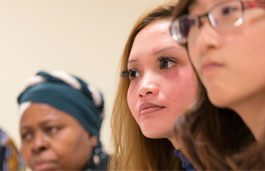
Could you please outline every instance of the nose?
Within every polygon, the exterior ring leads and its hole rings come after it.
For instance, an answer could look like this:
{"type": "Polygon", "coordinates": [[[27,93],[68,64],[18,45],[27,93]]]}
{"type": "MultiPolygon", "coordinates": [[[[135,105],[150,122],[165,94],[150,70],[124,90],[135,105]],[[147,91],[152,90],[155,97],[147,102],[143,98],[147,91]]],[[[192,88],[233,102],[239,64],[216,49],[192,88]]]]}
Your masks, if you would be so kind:
{"type": "Polygon", "coordinates": [[[150,73],[145,74],[145,76],[144,76],[139,88],[139,93],[138,93],[140,97],[143,97],[149,95],[154,95],[158,93],[158,84],[157,84],[159,81],[157,77],[156,78],[155,74],[148,72],[150,73]]]}
{"type": "Polygon", "coordinates": [[[47,141],[42,133],[39,133],[35,135],[32,146],[32,153],[35,154],[39,154],[44,151],[47,150],[48,146],[48,142],[47,141]]]}
{"type": "Polygon", "coordinates": [[[201,21],[199,26],[198,31],[194,38],[189,42],[188,47],[191,54],[191,55],[195,53],[195,55],[203,56],[207,53],[214,49],[219,48],[222,46],[222,38],[219,31],[217,29],[219,28],[215,28],[208,22],[210,21],[205,19],[207,18],[203,18],[203,21],[201,21]]]}

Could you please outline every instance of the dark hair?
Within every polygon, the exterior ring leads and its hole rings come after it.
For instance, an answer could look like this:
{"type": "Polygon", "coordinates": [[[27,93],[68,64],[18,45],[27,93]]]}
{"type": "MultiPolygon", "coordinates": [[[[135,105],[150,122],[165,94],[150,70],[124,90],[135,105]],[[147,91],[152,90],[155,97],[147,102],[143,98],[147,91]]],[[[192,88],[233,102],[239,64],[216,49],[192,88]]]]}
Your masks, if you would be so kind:
{"type": "Polygon", "coordinates": [[[229,109],[222,108],[218,108],[212,105],[209,100],[205,90],[201,83],[200,84],[199,93],[198,98],[197,105],[190,111],[186,114],[181,116],[179,120],[176,123],[175,131],[176,131],[177,138],[181,145],[183,152],[197,169],[231,169],[229,162],[231,163],[230,157],[237,153],[241,151],[253,142],[255,142],[254,136],[252,134],[241,118],[233,111],[229,109]]]}
{"type": "Polygon", "coordinates": [[[265,143],[264,141],[261,143],[255,143],[253,144],[248,148],[246,150],[235,155],[234,155],[229,164],[230,164],[231,168],[235,170],[264,170],[265,168],[265,143]]]}
{"type": "MultiPolygon", "coordinates": [[[[232,110],[225,108],[220,108],[216,107],[210,102],[205,88],[200,81],[197,72],[196,75],[199,81],[199,90],[197,104],[177,121],[175,127],[176,137],[181,144],[182,150],[187,157],[197,169],[230,169],[234,170],[245,169],[264,169],[265,161],[265,144],[263,143],[257,144],[253,135],[249,129],[237,113],[232,110]]],[[[188,13],[188,7],[192,0],[183,0],[181,6],[182,7],[176,6],[175,18],[180,15],[188,13]]]]}

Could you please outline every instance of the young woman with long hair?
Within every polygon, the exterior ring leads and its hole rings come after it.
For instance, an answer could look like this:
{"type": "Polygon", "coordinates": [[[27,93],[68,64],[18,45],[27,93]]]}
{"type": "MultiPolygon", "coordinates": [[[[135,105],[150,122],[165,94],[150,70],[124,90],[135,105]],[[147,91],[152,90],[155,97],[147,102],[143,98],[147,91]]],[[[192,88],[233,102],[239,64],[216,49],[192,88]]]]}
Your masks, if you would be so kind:
{"type": "MultiPolygon", "coordinates": [[[[265,0],[223,0],[219,1],[215,0],[192,0],[190,1],[183,1],[181,12],[177,11],[178,14],[173,21],[171,27],[171,33],[174,39],[182,44],[186,44],[191,61],[199,79],[201,80],[201,96],[198,96],[198,105],[187,115],[178,122],[177,129],[177,133],[183,133],[183,135],[179,136],[186,148],[185,153],[197,168],[228,169],[265,169],[265,151],[264,140],[265,130],[264,126],[265,120],[265,110],[264,105],[265,93],[265,79],[264,75],[265,51],[263,47],[265,40],[264,36],[265,30],[265,0]],[[208,131],[199,131],[203,138],[200,144],[207,144],[207,147],[203,147],[197,144],[191,129],[197,124],[200,117],[203,119],[202,115],[214,115],[213,112],[207,110],[201,113],[202,109],[205,104],[212,105],[217,110],[228,110],[235,111],[238,116],[244,121],[244,125],[238,127],[238,124],[234,124],[234,127],[224,128],[228,131],[235,129],[249,128],[253,136],[246,134],[241,139],[237,137],[234,138],[246,143],[238,143],[238,148],[230,154],[226,154],[215,146],[218,142],[211,137],[208,131]],[[188,142],[196,147],[189,149],[187,142],[188,142]],[[212,160],[204,160],[205,158],[210,156],[212,160]],[[223,159],[222,165],[219,164],[222,157],[223,159]],[[185,136],[183,130],[187,130],[185,136]],[[187,137],[187,131],[191,136],[187,137]],[[179,17],[180,13],[184,15],[179,17]]],[[[232,116],[228,116],[223,122],[219,117],[218,122],[224,125],[232,116]]],[[[226,135],[220,135],[224,142],[230,137],[226,135]]],[[[222,112],[216,116],[224,118],[226,112],[222,112]]],[[[208,122],[202,122],[205,124],[212,124],[208,122]]],[[[215,129],[211,131],[219,131],[215,129]]]]}
{"type": "Polygon", "coordinates": [[[110,170],[166,170],[193,169],[177,149],[181,148],[175,140],[173,131],[175,120],[194,102],[197,89],[197,84],[185,48],[177,44],[171,37],[169,31],[169,27],[174,8],[178,1],[169,1],[147,12],[139,18],[132,30],[125,46],[121,60],[121,66],[120,70],[121,76],[112,114],[112,129],[115,147],[113,156],[110,165],[110,170]]]}

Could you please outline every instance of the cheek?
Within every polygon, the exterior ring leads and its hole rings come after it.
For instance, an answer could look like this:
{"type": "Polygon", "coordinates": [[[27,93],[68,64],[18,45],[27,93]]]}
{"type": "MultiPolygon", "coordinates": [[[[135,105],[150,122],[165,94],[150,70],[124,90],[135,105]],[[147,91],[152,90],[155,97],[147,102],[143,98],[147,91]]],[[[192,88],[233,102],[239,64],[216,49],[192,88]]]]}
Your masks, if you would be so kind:
{"type": "Polygon", "coordinates": [[[190,43],[192,44],[188,45],[188,49],[189,55],[188,59],[192,64],[193,65],[194,65],[196,70],[199,69],[197,68],[198,64],[199,60],[198,62],[199,56],[198,58],[199,54],[199,47],[194,44],[195,43],[190,43]]]}
{"type": "MultiPolygon", "coordinates": [[[[227,78],[234,79],[232,80],[228,80],[232,83],[234,82],[233,80],[238,80],[243,79],[240,81],[238,81],[239,84],[246,81],[246,83],[256,83],[255,78],[256,80],[257,75],[264,75],[265,49],[260,46],[265,44],[265,36],[260,36],[265,34],[265,22],[262,27],[261,23],[257,23],[256,25],[247,25],[237,32],[237,34],[232,34],[223,38],[225,46],[224,45],[223,51],[227,68],[227,78]],[[224,53],[228,51],[230,53],[224,53]],[[253,81],[249,80],[253,79],[253,81]]],[[[226,86],[228,84],[223,84],[226,86]]]]}
{"type": "Polygon", "coordinates": [[[133,116],[136,120],[137,121],[138,121],[137,112],[138,114],[137,109],[137,104],[138,98],[136,90],[136,88],[134,88],[134,87],[130,85],[127,93],[127,102],[130,110],[133,116]]]}
{"type": "Polygon", "coordinates": [[[73,152],[78,149],[78,145],[77,138],[79,133],[80,135],[80,132],[75,132],[74,129],[69,126],[66,126],[65,128],[52,137],[50,139],[49,143],[51,148],[49,149],[62,161],[63,161],[73,152]]]}
{"type": "Polygon", "coordinates": [[[81,167],[84,161],[88,160],[88,159],[91,154],[91,150],[88,136],[86,132],[74,129],[73,129],[63,136],[60,136],[60,139],[54,140],[52,144],[52,149],[53,151],[60,160],[60,163],[63,168],[77,168],[81,167]],[[75,158],[73,158],[71,154],[75,154],[75,158]]]}
{"type": "Polygon", "coordinates": [[[179,108],[185,108],[191,105],[195,101],[196,93],[196,87],[193,85],[188,85],[184,86],[179,86],[175,87],[180,91],[176,91],[174,94],[171,95],[173,99],[172,100],[173,104],[176,104],[173,106],[177,106],[179,108]]]}
{"type": "Polygon", "coordinates": [[[30,153],[31,155],[30,150],[30,149],[28,145],[24,145],[22,144],[21,148],[21,152],[23,157],[28,165],[30,164],[31,157],[30,153]]]}
{"type": "Polygon", "coordinates": [[[167,89],[165,89],[167,92],[168,99],[171,100],[167,103],[171,103],[172,109],[176,114],[177,115],[181,115],[179,114],[184,113],[184,110],[188,109],[195,101],[197,93],[197,82],[193,71],[191,67],[187,66],[173,81],[173,83],[171,79],[171,83],[167,85],[167,89]]]}
{"type": "MultiPolygon", "coordinates": [[[[259,66],[263,65],[264,67],[265,55],[265,48],[263,48],[263,47],[265,43],[265,23],[264,21],[264,25],[259,27],[258,25],[255,30],[255,28],[254,28],[251,30],[250,31],[247,41],[243,41],[245,42],[245,46],[249,51],[249,55],[242,56],[241,55],[239,60],[243,60],[242,59],[244,56],[245,60],[247,59],[255,64],[255,62],[257,62],[255,66],[259,66]],[[256,56],[256,60],[255,58],[256,56]],[[261,36],[262,35],[264,36],[261,36]],[[252,43],[249,43],[250,42],[252,43]],[[252,56],[254,57],[251,57],[252,56]]],[[[264,68],[263,66],[262,68],[264,68]]]]}
{"type": "Polygon", "coordinates": [[[63,135],[57,136],[59,137],[55,139],[54,138],[52,143],[54,147],[54,148],[58,154],[59,155],[69,154],[71,151],[75,151],[81,148],[79,147],[84,144],[84,143],[87,138],[86,133],[84,132],[79,131],[79,129],[69,128],[65,131],[63,135]],[[69,148],[70,147],[72,148],[69,148]]]}
{"type": "Polygon", "coordinates": [[[190,55],[190,59],[189,57],[190,63],[191,63],[193,67],[190,69],[194,72],[200,73],[199,72],[200,67],[199,69],[200,66],[200,59],[198,55],[194,54],[195,55],[190,55]]]}

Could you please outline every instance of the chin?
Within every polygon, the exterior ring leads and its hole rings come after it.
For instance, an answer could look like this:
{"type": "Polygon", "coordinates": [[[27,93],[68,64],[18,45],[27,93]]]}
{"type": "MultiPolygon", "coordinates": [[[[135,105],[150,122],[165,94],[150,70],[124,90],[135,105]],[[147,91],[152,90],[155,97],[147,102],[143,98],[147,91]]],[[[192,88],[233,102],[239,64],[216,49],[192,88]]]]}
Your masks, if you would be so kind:
{"type": "Polygon", "coordinates": [[[169,133],[167,132],[162,131],[161,129],[159,130],[143,129],[141,129],[142,132],[145,137],[152,139],[157,139],[166,138],[169,133]]]}
{"type": "Polygon", "coordinates": [[[224,95],[220,98],[220,97],[209,96],[209,99],[212,104],[217,107],[222,108],[227,108],[231,102],[231,99],[228,98],[228,96],[224,95]]]}
{"type": "Polygon", "coordinates": [[[234,92],[229,89],[224,89],[217,86],[213,87],[208,87],[207,92],[208,97],[211,103],[215,106],[221,108],[229,108],[229,106],[235,102],[237,98],[236,97],[234,94],[234,92]]]}

